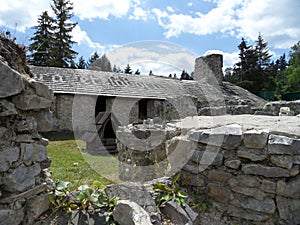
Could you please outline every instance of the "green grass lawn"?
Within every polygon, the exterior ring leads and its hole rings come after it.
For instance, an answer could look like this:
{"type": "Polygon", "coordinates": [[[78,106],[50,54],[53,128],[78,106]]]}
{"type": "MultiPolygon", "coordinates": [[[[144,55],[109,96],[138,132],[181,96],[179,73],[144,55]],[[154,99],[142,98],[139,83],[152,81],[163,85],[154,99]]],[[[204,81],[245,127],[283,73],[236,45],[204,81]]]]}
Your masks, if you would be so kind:
{"type": "Polygon", "coordinates": [[[111,184],[113,179],[115,181],[118,176],[118,163],[116,157],[110,156],[94,156],[87,153],[82,153],[81,149],[85,148],[85,143],[78,141],[76,142],[71,134],[44,134],[43,136],[49,139],[49,145],[47,146],[48,154],[52,161],[51,165],[49,169],[52,173],[53,179],[55,182],[58,179],[71,182],[70,189],[75,189],[79,186],[83,184],[88,184],[90,185],[96,180],[100,181],[104,185],[111,184]]]}

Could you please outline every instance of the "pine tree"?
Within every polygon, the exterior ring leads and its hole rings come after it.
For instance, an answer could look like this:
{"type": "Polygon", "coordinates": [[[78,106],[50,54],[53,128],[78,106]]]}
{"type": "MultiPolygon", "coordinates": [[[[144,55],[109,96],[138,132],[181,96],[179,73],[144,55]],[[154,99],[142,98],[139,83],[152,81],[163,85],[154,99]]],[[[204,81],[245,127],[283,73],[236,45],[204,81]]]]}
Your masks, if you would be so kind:
{"type": "Polygon", "coordinates": [[[94,54],[89,58],[88,63],[88,67],[92,65],[96,60],[100,58],[99,54],[96,52],[98,51],[94,52],[94,54]]]}
{"type": "Polygon", "coordinates": [[[82,55],[79,59],[78,63],[76,64],[76,68],[79,69],[86,69],[87,68],[87,64],[84,59],[82,55]]]}
{"type": "Polygon", "coordinates": [[[53,0],[53,4],[51,7],[56,17],[54,27],[55,28],[54,39],[53,49],[51,53],[53,59],[50,66],[63,67],[69,67],[74,60],[77,54],[73,49],[72,51],[72,46],[75,42],[72,39],[71,33],[77,24],[70,21],[73,16],[72,9],[73,11],[73,3],[69,0],[53,0]]]}
{"type": "Polygon", "coordinates": [[[54,20],[53,18],[49,16],[47,11],[44,11],[40,17],[38,19],[38,25],[34,27],[33,27],[36,31],[34,32],[34,36],[29,40],[33,42],[31,43],[28,48],[31,53],[29,56],[29,64],[37,66],[48,66],[50,62],[51,58],[51,53],[53,46],[53,37],[54,27],[53,29],[54,20]]]}
{"type": "Polygon", "coordinates": [[[129,64],[128,63],[124,71],[125,74],[132,74],[132,72],[131,68],[129,64]]]}

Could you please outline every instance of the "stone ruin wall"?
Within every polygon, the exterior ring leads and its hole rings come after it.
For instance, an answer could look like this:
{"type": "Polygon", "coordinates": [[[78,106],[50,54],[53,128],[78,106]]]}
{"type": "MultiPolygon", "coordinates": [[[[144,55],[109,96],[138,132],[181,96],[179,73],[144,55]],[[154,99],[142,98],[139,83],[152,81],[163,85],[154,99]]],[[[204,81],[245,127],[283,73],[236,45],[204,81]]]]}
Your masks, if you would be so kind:
{"type": "Polygon", "coordinates": [[[265,130],[242,130],[239,124],[202,130],[190,130],[181,138],[179,129],[172,129],[168,131],[157,126],[150,129],[139,127],[135,127],[121,129],[118,134],[118,145],[120,165],[120,176],[123,180],[140,181],[150,180],[159,176],[170,175],[165,168],[169,168],[164,160],[168,159],[170,165],[176,167],[181,159],[192,153],[190,159],[181,169],[181,185],[191,191],[212,201],[213,205],[230,217],[236,218],[256,224],[282,224],[297,225],[300,220],[300,176],[299,172],[300,158],[300,138],[292,135],[277,135],[265,130]],[[138,142],[146,139],[151,131],[153,136],[152,146],[142,149],[138,142]],[[169,155],[176,147],[181,139],[180,154],[177,158],[169,155]],[[125,143],[126,137],[132,134],[140,139],[135,142],[125,143]],[[159,137],[166,136],[165,141],[158,143],[159,137]],[[215,155],[213,162],[208,160],[215,155]],[[218,146],[214,146],[216,142],[221,144],[218,146]]]}
{"type": "MultiPolygon", "coordinates": [[[[49,141],[42,137],[38,132],[51,130],[52,118],[49,109],[52,103],[53,97],[53,92],[44,85],[33,80],[27,75],[22,75],[8,65],[6,57],[0,57],[0,160],[0,224],[8,224],[12,225],[25,224],[33,224],[44,212],[48,210],[50,205],[48,192],[51,188],[51,176],[47,170],[50,165],[50,160],[47,155],[46,147],[49,141]]],[[[1,51],[9,51],[9,48],[1,48],[1,51]]],[[[19,64],[14,68],[16,69],[23,66],[19,64]]],[[[26,70],[20,70],[21,73],[26,70]]],[[[12,43],[9,47],[14,46],[12,43]]],[[[15,56],[12,52],[10,55],[15,56]]]]}

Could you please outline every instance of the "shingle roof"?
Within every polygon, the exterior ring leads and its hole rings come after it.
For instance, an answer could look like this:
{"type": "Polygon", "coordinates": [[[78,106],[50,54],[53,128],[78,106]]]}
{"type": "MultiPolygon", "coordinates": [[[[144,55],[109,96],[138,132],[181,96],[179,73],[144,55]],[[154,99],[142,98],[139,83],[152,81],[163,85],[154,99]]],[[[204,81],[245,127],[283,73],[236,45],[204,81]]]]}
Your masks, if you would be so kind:
{"type": "Polygon", "coordinates": [[[30,68],[36,80],[45,84],[49,87],[56,93],[82,94],[91,95],[97,95],[122,97],[141,98],[164,99],[186,95],[197,97],[198,102],[208,102],[212,106],[215,102],[216,106],[225,101],[232,101],[239,102],[241,99],[251,105],[264,104],[264,100],[252,94],[244,89],[224,81],[222,86],[216,86],[206,83],[193,80],[181,80],[157,76],[149,76],[125,74],[90,70],[74,69],[47,67],[41,67],[31,66],[30,68]]]}
{"type": "Polygon", "coordinates": [[[197,83],[194,81],[182,81],[169,78],[154,76],[148,76],[125,74],[88,70],[72,69],[48,67],[38,67],[32,66],[30,68],[36,80],[45,84],[49,87],[56,93],[88,94],[93,95],[118,96],[129,97],[163,99],[182,95],[184,93],[189,94],[184,87],[184,83],[197,83]]]}

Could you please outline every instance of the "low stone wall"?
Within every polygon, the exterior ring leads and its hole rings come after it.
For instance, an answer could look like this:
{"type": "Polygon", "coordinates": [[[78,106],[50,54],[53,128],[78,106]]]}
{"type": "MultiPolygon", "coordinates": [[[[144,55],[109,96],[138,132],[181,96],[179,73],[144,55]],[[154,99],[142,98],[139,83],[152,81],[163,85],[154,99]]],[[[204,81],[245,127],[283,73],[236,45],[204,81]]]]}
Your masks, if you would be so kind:
{"type": "Polygon", "coordinates": [[[12,225],[25,224],[32,224],[48,209],[50,204],[48,195],[51,182],[50,175],[46,168],[50,167],[50,161],[47,155],[46,147],[49,141],[43,138],[38,132],[51,130],[52,118],[49,109],[51,105],[53,97],[53,92],[44,85],[26,77],[13,70],[5,63],[0,60],[0,160],[0,224],[8,224],[12,225]]]}
{"type": "Polygon", "coordinates": [[[265,115],[269,115],[278,116],[280,112],[280,108],[283,107],[289,107],[289,110],[290,108],[292,114],[296,115],[300,114],[300,100],[295,100],[297,101],[280,101],[270,102],[264,105],[264,107],[259,111],[255,114],[265,115]]]}
{"type": "MultiPolygon", "coordinates": [[[[121,178],[125,180],[143,181],[152,179],[160,175],[168,175],[172,172],[178,170],[182,173],[181,184],[187,189],[202,196],[203,195],[212,200],[214,204],[228,217],[233,217],[256,224],[297,224],[300,220],[300,176],[299,172],[300,156],[300,141],[299,128],[291,132],[284,130],[284,135],[278,135],[278,128],[275,119],[274,128],[270,130],[249,128],[249,124],[243,126],[238,124],[220,125],[217,120],[213,129],[213,124],[204,129],[193,129],[186,127],[180,129],[180,123],[174,124],[168,124],[164,127],[155,126],[150,129],[146,126],[131,126],[121,129],[118,134],[118,144],[121,178]],[[148,144],[147,148],[142,149],[141,141],[148,144]],[[164,168],[158,174],[154,168],[164,168]],[[165,137],[163,141],[159,143],[160,137],[165,137]],[[152,132],[152,139],[148,138],[152,132]],[[159,165],[162,161],[167,163],[159,165]],[[174,156],[173,151],[178,151],[174,156]],[[132,140],[126,143],[124,140],[132,140]]],[[[277,118],[265,117],[269,121],[277,118]]],[[[197,127],[197,124],[191,124],[191,127],[197,127]]],[[[200,126],[207,127],[202,122],[200,126]]],[[[259,120],[264,119],[263,115],[259,120]]]]}

